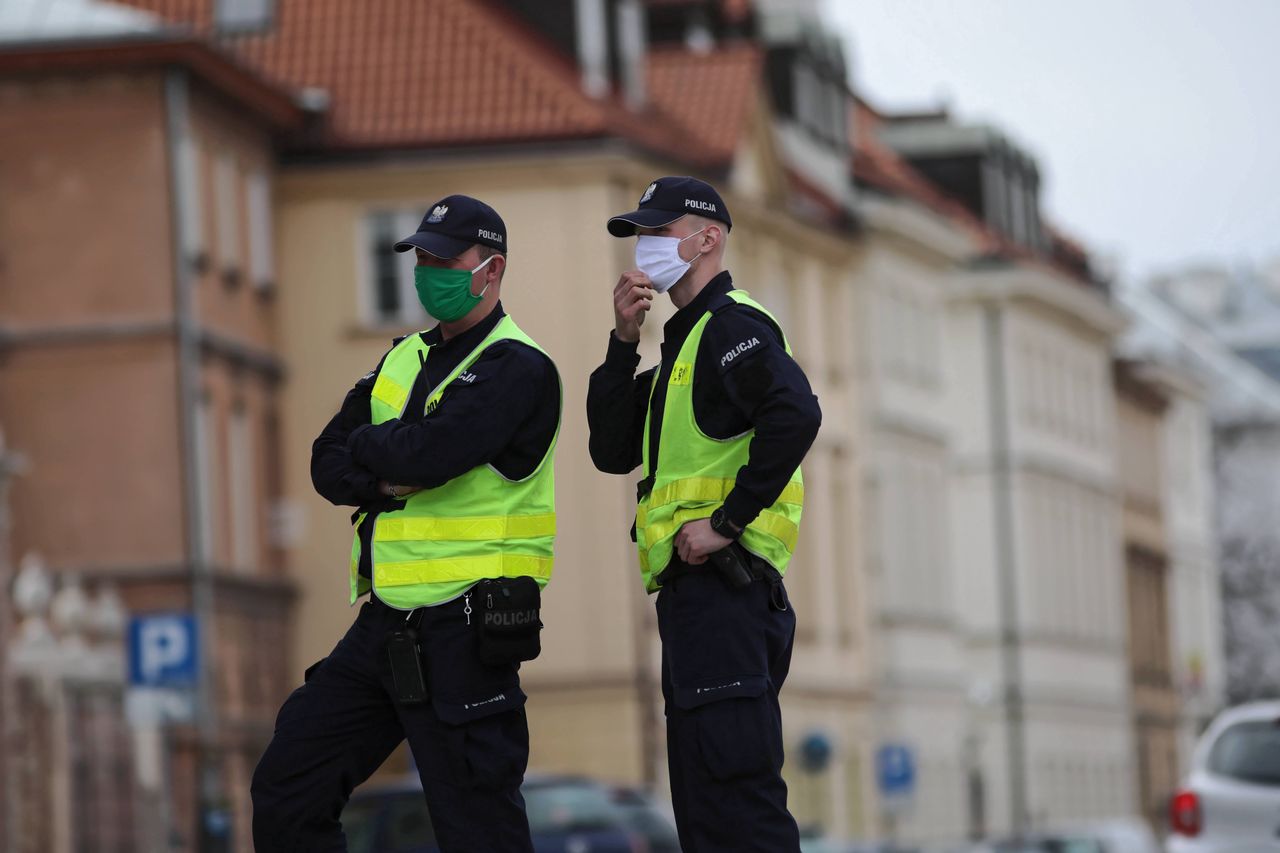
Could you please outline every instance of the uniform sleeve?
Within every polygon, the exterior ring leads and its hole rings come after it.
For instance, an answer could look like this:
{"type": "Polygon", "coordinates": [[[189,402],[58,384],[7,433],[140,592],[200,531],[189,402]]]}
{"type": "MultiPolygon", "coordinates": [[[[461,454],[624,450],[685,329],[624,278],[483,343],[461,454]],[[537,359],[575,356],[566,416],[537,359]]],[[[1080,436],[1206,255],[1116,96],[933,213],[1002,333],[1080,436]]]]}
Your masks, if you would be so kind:
{"type": "Polygon", "coordinates": [[[723,504],[731,522],[742,528],[777,500],[814,442],[821,423],[820,406],[801,367],[790,357],[776,328],[765,317],[751,308],[721,311],[708,323],[704,345],[708,346],[730,401],[754,428],[747,463],[739,469],[734,486],[723,504]]]}
{"type": "Polygon", "coordinates": [[[536,350],[515,342],[491,346],[471,367],[449,385],[444,403],[429,416],[415,423],[392,419],[377,425],[364,424],[352,433],[347,443],[354,460],[387,482],[424,488],[436,488],[476,467],[493,462],[540,406],[560,406],[558,396],[548,400],[548,371],[555,372],[549,360],[536,350]]]}
{"type": "Polygon", "coordinates": [[[611,332],[605,361],[590,376],[587,398],[587,413],[589,429],[589,453],[596,468],[605,473],[628,474],[642,462],[642,440],[648,398],[655,368],[636,376],[635,371],[639,363],[638,345],[621,341],[611,332]]]}
{"type": "Polygon", "coordinates": [[[370,504],[382,499],[378,489],[378,479],[371,471],[355,462],[347,448],[347,441],[353,430],[370,423],[370,394],[381,365],[380,361],[378,368],[362,377],[348,393],[338,413],[334,415],[313,443],[311,459],[311,475],[314,488],[322,497],[336,505],[361,506],[370,504]]]}

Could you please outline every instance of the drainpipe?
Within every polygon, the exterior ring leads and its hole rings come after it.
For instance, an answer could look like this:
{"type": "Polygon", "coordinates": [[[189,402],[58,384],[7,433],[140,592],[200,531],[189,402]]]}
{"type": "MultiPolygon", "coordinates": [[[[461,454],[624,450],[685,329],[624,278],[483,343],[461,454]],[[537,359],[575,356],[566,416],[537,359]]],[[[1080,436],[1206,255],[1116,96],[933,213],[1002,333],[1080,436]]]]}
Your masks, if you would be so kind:
{"type": "Polygon", "coordinates": [[[22,736],[17,718],[15,697],[10,680],[8,657],[13,639],[10,608],[12,597],[12,570],[10,554],[9,480],[21,470],[22,459],[7,450],[3,434],[0,430],[0,849],[18,849],[19,816],[15,812],[17,804],[15,797],[11,795],[10,758],[12,754],[9,745],[22,736]]]}
{"type": "Polygon", "coordinates": [[[989,398],[989,423],[992,445],[994,531],[996,548],[1002,679],[1004,683],[1003,700],[1006,721],[1008,772],[1010,791],[1011,828],[1015,837],[1021,837],[1027,832],[1026,746],[1014,529],[1013,476],[1009,430],[1009,414],[1003,307],[989,302],[984,308],[989,398]]]}
{"type": "Polygon", "coordinates": [[[204,541],[202,494],[200,489],[197,432],[199,410],[201,358],[194,293],[193,240],[199,227],[194,211],[198,202],[194,171],[186,158],[191,135],[189,79],[184,71],[174,69],[166,73],[164,90],[170,183],[170,198],[176,339],[178,368],[178,392],[181,439],[186,559],[191,575],[191,600],[198,627],[200,656],[195,706],[198,739],[196,756],[199,811],[197,821],[200,850],[210,849],[204,833],[205,815],[219,802],[221,787],[217,761],[210,754],[216,745],[217,713],[211,668],[214,644],[214,591],[209,543],[204,541]]]}

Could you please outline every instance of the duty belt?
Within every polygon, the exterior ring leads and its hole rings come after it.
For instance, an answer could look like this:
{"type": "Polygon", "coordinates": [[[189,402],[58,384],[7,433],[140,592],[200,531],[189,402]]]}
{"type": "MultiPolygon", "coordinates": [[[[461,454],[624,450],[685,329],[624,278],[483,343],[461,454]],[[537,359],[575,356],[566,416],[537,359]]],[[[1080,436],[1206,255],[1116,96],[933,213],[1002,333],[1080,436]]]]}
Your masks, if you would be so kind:
{"type": "Polygon", "coordinates": [[[781,584],[782,577],[773,566],[765,560],[743,548],[739,543],[735,542],[725,548],[719,559],[713,554],[705,565],[691,566],[674,554],[665,569],[654,579],[659,586],[665,586],[685,575],[710,571],[716,571],[732,586],[745,585],[732,581],[723,566],[730,561],[737,564],[732,571],[741,570],[749,583],[758,580],[764,580],[772,584],[781,584]]]}

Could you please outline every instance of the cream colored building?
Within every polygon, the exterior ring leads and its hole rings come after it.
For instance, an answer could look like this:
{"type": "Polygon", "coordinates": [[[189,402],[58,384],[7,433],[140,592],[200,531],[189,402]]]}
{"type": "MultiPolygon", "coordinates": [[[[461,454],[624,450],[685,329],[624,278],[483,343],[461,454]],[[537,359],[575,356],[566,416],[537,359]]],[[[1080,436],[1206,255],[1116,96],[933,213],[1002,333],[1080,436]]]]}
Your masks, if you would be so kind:
{"type": "Polygon", "coordinates": [[[1173,601],[1168,554],[1164,474],[1166,421],[1169,399],[1159,368],[1122,359],[1114,365],[1119,457],[1122,479],[1130,670],[1135,746],[1134,766],[1137,778],[1138,808],[1156,831],[1162,827],[1169,800],[1179,782],[1178,732],[1180,703],[1172,672],[1173,601]]]}
{"type": "MultiPolygon", "coordinates": [[[[371,305],[379,263],[370,246],[386,221],[408,234],[432,200],[462,191],[491,203],[508,222],[511,263],[502,290],[504,306],[559,364],[564,382],[564,419],[557,461],[559,529],[556,575],[544,598],[544,654],[523,671],[534,738],[531,765],[544,770],[567,770],[639,782],[663,765],[658,650],[652,604],[642,592],[634,550],[626,535],[634,509],[634,482],[596,473],[586,453],[585,393],[588,374],[601,361],[612,324],[611,289],[620,271],[630,266],[631,242],[608,239],[602,227],[608,216],[633,204],[652,177],[670,169],[659,163],[600,151],[594,154],[436,157],[384,165],[376,170],[337,165],[285,172],[277,186],[282,345],[294,369],[285,391],[285,490],[296,502],[291,560],[299,588],[296,669],[324,655],[354,615],[346,606],[346,564],[351,534],[348,509],[329,507],[309,487],[309,445],[355,380],[374,367],[393,336],[414,327],[419,309],[405,297],[402,320],[377,321],[371,305]]],[[[851,246],[788,217],[762,217],[769,202],[732,189],[763,185],[749,172],[731,179],[725,197],[735,219],[729,265],[743,285],[779,312],[822,401],[827,422],[807,469],[810,504],[797,560],[788,578],[803,628],[785,694],[789,732],[822,725],[851,745],[861,743],[855,711],[865,690],[866,636],[849,617],[861,604],[856,564],[837,555],[857,517],[853,446],[853,374],[839,342],[848,340],[837,319],[854,315],[846,268],[851,246]]],[[[847,768],[830,776],[829,815],[864,785],[855,750],[847,750],[847,768]]],[[[660,306],[646,324],[642,352],[653,360],[667,307],[660,306]]],[[[394,275],[409,282],[412,262],[400,256],[394,275]]]]}
{"type": "MultiPolygon", "coordinates": [[[[1169,401],[1162,434],[1165,525],[1168,541],[1173,679],[1181,697],[1179,743],[1180,772],[1185,774],[1197,736],[1226,701],[1227,673],[1223,640],[1223,609],[1218,536],[1215,524],[1214,429],[1230,423],[1272,423],[1280,409],[1280,397],[1273,382],[1218,341],[1198,323],[1142,289],[1132,287],[1119,294],[1122,303],[1133,319],[1120,351],[1159,366],[1169,401]]],[[[1241,467],[1258,470],[1259,459],[1247,459],[1241,467]]],[[[1252,495],[1247,492],[1236,498],[1248,504],[1252,495]]]]}
{"type": "MultiPolygon", "coordinates": [[[[919,749],[952,766],[941,773],[954,798],[907,822],[913,837],[938,837],[938,823],[954,822],[955,796],[964,797],[964,828],[999,833],[1079,819],[1130,815],[1135,807],[1126,651],[1125,595],[1109,351],[1123,321],[1104,290],[1091,280],[1082,254],[1039,221],[1036,165],[998,132],[981,126],[959,126],[940,116],[886,122],[879,136],[921,173],[947,187],[955,162],[972,164],[974,181],[953,186],[956,223],[981,221],[981,248],[947,276],[942,320],[944,429],[940,438],[950,489],[945,567],[934,581],[952,591],[934,624],[934,649],[917,648],[917,660],[936,661],[936,723],[911,729],[931,734],[919,749]],[[948,653],[956,663],[942,671],[948,653]]],[[[914,600],[928,600],[931,583],[923,581],[914,600]]]]}
{"type": "MultiPolygon", "coordinates": [[[[308,464],[311,443],[355,380],[374,367],[395,336],[428,324],[413,295],[411,259],[390,253],[389,244],[415,229],[425,208],[448,193],[466,192],[495,206],[509,226],[510,263],[504,284],[503,305],[558,363],[564,382],[564,419],[556,465],[560,529],[555,576],[544,597],[543,654],[522,669],[532,733],[531,768],[662,785],[665,772],[659,649],[652,601],[643,594],[634,547],[626,536],[634,511],[634,479],[595,472],[587,453],[585,399],[588,374],[602,361],[612,323],[611,291],[620,272],[632,266],[633,243],[609,238],[603,226],[609,215],[631,208],[654,176],[696,170],[719,186],[734,216],[727,263],[736,280],[778,314],[823,405],[825,425],[805,467],[809,508],[788,583],[801,625],[783,703],[793,807],[801,821],[843,835],[873,835],[871,733],[866,724],[873,647],[862,563],[857,334],[859,248],[847,221],[853,205],[846,142],[814,133],[814,113],[775,113],[765,95],[763,52],[750,44],[730,44],[704,55],[677,48],[652,51],[648,95],[654,107],[677,109],[685,135],[669,153],[624,129],[603,138],[498,148],[477,145],[360,157],[314,156],[283,164],[275,192],[281,348],[290,367],[283,403],[284,486],[290,562],[300,593],[295,614],[294,668],[298,672],[327,652],[355,615],[345,601],[350,509],[328,506],[311,488],[308,464]],[[799,742],[816,732],[832,741],[832,761],[822,772],[806,772],[797,757],[799,742]],[[846,175],[842,188],[815,189],[793,175],[786,151],[802,151],[806,168],[846,175]],[[710,81],[709,103],[695,109],[677,95],[689,73],[710,81]],[[681,160],[680,146],[713,163],[681,160]]],[[[645,325],[641,353],[652,364],[671,305],[662,299],[645,325]]],[[[843,99],[834,69],[822,69],[828,79],[799,82],[843,99]]]]}
{"type": "Polygon", "coordinates": [[[896,831],[913,840],[955,840],[966,833],[966,780],[964,746],[967,738],[969,677],[966,670],[964,638],[954,604],[958,592],[949,533],[953,431],[946,414],[950,380],[945,364],[950,345],[946,324],[947,292],[955,266],[977,249],[972,235],[913,201],[887,198],[865,199],[861,206],[866,229],[856,274],[860,393],[865,405],[860,434],[863,453],[864,534],[858,548],[864,555],[874,654],[871,675],[874,693],[870,748],[888,743],[908,745],[916,755],[917,791],[908,809],[891,817],[876,801],[874,826],[881,832],[896,831]]]}
{"type": "MultiPolygon", "coordinates": [[[[1028,823],[1134,813],[1135,793],[1109,348],[1122,323],[1103,292],[1072,270],[1049,264],[1050,241],[1039,228],[1000,223],[1034,253],[993,244],[993,227],[931,191],[919,174],[863,196],[822,177],[841,168],[803,111],[778,114],[760,88],[747,88],[731,139],[717,130],[718,179],[735,219],[728,262],[735,278],[779,315],[824,407],[824,427],[806,465],[808,511],[788,584],[801,622],[783,704],[793,809],[801,823],[844,836],[953,840],[975,826],[973,784],[982,785],[980,822],[992,832],[1009,830],[1018,801],[1028,823]],[[917,793],[897,810],[877,795],[874,756],[885,743],[906,743],[917,757],[917,793]],[[801,766],[799,744],[813,734],[832,744],[831,765],[812,772],[801,766]],[[843,224],[850,212],[861,222],[857,234],[843,224]]],[[[324,654],[349,621],[344,590],[350,514],[313,496],[306,469],[310,443],[352,382],[374,366],[393,336],[423,323],[412,294],[408,261],[385,253],[386,244],[413,229],[425,206],[447,193],[466,192],[492,203],[508,221],[511,254],[504,305],[558,362],[565,379],[565,419],[557,465],[561,528],[557,574],[546,595],[544,656],[525,667],[535,767],[632,781],[661,780],[664,767],[655,624],[625,533],[633,512],[633,481],[597,474],[587,458],[584,409],[587,374],[602,360],[611,319],[609,289],[630,262],[630,243],[606,238],[601,225],[611,213],[629,208],[652,177],[684,168],[660,154],[606,142],[556,149],[455,150],[351,162],[319,160],[284,168],[278,188],[283,348],[293,369],[285,394],[286,492],[296,500],[297,531],[290,557],[299,585],[297,668],[324,654]]],[[[668,307],[664,301],[646,323],[641,352],[652,365],[668,307]]],[[[755,81],[757,72],[738,69],[720,80],[755,81]]],[[[728,49],[705,60],[708,68],[729,63],[728,49]]]]}
{"type": "Polygon", "coordinates": [[[953,489],[953,544],[960,590],[955,602],[968,635],[970,672],[994,684],[999,698],[986,715],[984,757],[990,772],[994,826],[1019,823],[1009,809],[1024,809],[1024,825],[1132,813],[1133,789],[1125,644],[1126,630],[1109,353],[1110,339],[1120,328],[1119,318],[1105,300],[1053,271],[1027,267],[969,271],[957,276],[949,312],[957,435],[953,489]]]}
{"type": "MultiPolygon", "coordinates": [[[[237,734],[228,750],[228,779],[246,780],[276,705],[348,627],[349,508],[328,506],[310,487],[310,444],[355,381],[376,365],[394,337],[429,325],[413,294],[411,260],[389,250],[439,197],[462,191],[490,202],[507,220],[511,251],[503,304],[557,361],[564,381],[564,417],[557,462],[559,529],[557,574],[544,597],[544,654],[525,667],[534,767],[662,786],[665,764],[655,617],[626,534],[634,509],[634,479],[598,474],[586,453],[585,380],[605,354],[614,281],[631,264],[631,243],[606,237],[604,219],[631,207],[654,175],[693,172],[720,186],[735,218],[727,266],[782,322],[823,406],[824,426],[804,468],[809,507],[787,584],[799,616],[795,655],[782,700],[792,808],[800,822],[835,835],[937,842],[1022,825],[1133,813],[1137,807],[1110,347],[1122,321],[1072,250],[1038,222],[1035,166],[1004,144],[985,149],[979,201],[943,191],[917,138],[921,117],[899,123],[850,100],[841,53],[803,20],[815,3],[764,3],[758,32],[740,3],[709,4],[705,14],[679,4],[440,0],[384,21],[351,3],[244,4],[124,0],[180,23],[197,68],[253,73],[240,82],[271,115],[272,134],[200,87],[192,101],[192,149],[173,153],[184,180],[199,184],[173,250],[191,250],[204,365],[193,401],[190,541],[136,537],[137,524],[105,524],[107,550],[164,570],[184,552],[219,576],[219,678],[237,734]],[[901,804],[878,797],[874,757],[883,744],[909,746],[917,761],[915,795],[901,804]],[[827,766],[804,766],[799,745],[809,739],[832,745],[827,766]],[[604,8],[629,20],[640,27],[605,27],[604,8]],[[617,37],[653,25],[652,42],[617,37]],[[240,63],[206,55],[208,39],[240,63]],[[419,45],[431,43],[436,64],[421,64],[419,45]]],[[[1183,742],[1221,689],[1210,551],[1203,402],[1190,390],[1171,403],[1167,436],[1171,581],[1179,684],[1207,673],[1203,700],[1183,716],[1183,742]]],[[[15,486],[15,539],[26,548],[34,501],[125,521],[148,508],[180,527],[177,487],[148,479],[141,507],[92,498],[109,481],[68,489],[80,466],[46,460],[56,473],[15,486]]],[[[30,408],[42,386],[17,386],[9,374],[40,352],[10,338],[0,394],[30,408]]],[[[127,447],[161,454],[177,480],[176,427],[155,422],[127,447]]],[[[133,324],[161,278],[133,276],[112,294],[133,324]]],[[[154,109],[142,135],[156,145],[123,146],[158,175],[164,135],[154,109]]],[[[77,290],[46,297],[6,291],[33,317],[70,299],[89,313],[77,290]]],[[[662,300],[645,326],[641,352],[651,365],[671,306],[662,300]]],[[[60,438],[35,419],[11,429],[25,451],[60,438]]],[[[235,782],[232,806],[240,848],[247,847],[247,786],[235,782]]],[[[136,90],[156,101],[159,77],[104,85],[115,100],[136,90]]],[[[946,145],[989,142],[989,133],[942,123],[946,145]]],[[[51,534],[49,554],[60,567],[88,564],[51,534]]],[[[148,196],[146,222],[162,233],[173,208],[148,196]]],[[[145,242],[111,240],[81,264],[145,242]]],[[[129,123],[109,123],[105,140],[132,140],[129,123]]],[[[101,168],[94,174],[115,192],[129,177],[101,168]]],[[[90,345],[114,353],[124,338],[104,333],[90,345]]],[[[176,384],[166,359],[159,377],[146,392],[176,384]]]]}
{"type": "Polygon", "coordinates": [[[1215,497],[1212,467],[1212,433],[1206,387],[1184,370],[1172,371],[1167,387],[1169,402],[1162,433],[1165,528],[1167,536],[1172,623],[1171,650],[1173,678],[1181,698],[1179,710],[1179,773],[1186,774],[1197,738],[1225,701],[1226,676],[1224,656],[1222,592],[1213,519],[1215,497]]]}

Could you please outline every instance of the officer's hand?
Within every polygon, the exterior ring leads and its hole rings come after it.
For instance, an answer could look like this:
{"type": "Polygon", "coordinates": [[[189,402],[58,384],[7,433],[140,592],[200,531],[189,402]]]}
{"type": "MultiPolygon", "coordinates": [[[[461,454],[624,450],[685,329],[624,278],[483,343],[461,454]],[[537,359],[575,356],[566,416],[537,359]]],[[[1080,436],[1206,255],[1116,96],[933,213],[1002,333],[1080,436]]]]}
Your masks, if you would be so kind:
{"type": "Polygon", "coordinates": [[[675,544],[680,558],[690,565],[699,565],[706,562],[709,555],[728,546],[733,541],[718,534],[712,528],[709,519],[700,519],[683,525],[675,538],[675,544]]]}
{"type": "Polygon", "coordinates": [[[421,487],[412,487],[401,485],[390,484],[385,481],[379,481],[379,492],[388,497],[393,497],[397,499],[402,499],[407,497],[422,490],[421,487]]]}
{"type": "Polygon", "coordinates": [[[623,273],[614,289],[615,333],[619,340],[630,343],[638,342],[640,338],[640,328],[644,321],[645,313],[651,308],[654,292],[649,278],[643,271],[634,270],[623,273]]]}

